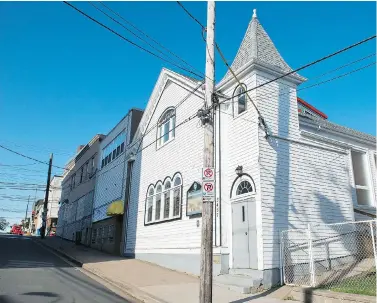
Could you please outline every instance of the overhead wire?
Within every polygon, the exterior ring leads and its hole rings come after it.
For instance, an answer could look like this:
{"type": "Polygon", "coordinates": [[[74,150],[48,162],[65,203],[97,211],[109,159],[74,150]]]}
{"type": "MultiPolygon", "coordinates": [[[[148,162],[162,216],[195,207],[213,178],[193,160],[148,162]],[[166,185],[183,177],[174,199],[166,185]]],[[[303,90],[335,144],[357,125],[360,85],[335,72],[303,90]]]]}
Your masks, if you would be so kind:
{"type": "Polygon", "coordinates": [[[322,77],[349,66],[359,62],[363,61],[376,55],[376,53],[373,53],[368,55],[353,61],[349,62],[334,69],[328,71],[317,76],[310,78],[311,81],[322,77]]]}
{"type": "MultiPolygon", "coordinates": [[[[192,90],[173,107],[175,110],[179,107],[191,97],[191,95],[195,94],[195,93],[204,83],[205,82],[201,82],[192,90]]],[[[147,126],[145,132],[142,136],[140,140],[139,147],[138,145],[137,151],[138,151],[142,142],[142,141],[147,134],[148,134],[160,124],[157,122],[151,128],[150,129],[148,124],[147,126]]],[[[204,100],[205,99],[197,95],[196,96],[204,100]]]]}
{"type": "MultiPolygon", "coordinates": [[[[42,161],[29,156],[23,154],[6,147],[2,145],[0,145],[0,148],[4,149],[8,151],[18,155],[20,156],[28,159],[42,164],[49,165],[49,163],[47,162],[42,161]]],[[[59,169],[70,170],[56,165],[52,165],[52,167],[59,168],[59,169]]]]}
{"type": "MultiPolygon", "coordinates": [[[[376,38],[376,35],[373,35],[346,47],[343,48],[337,51],[320,58],[316,60],[306,64],[300,67],[282,75],[252,88],[247,90],[246,91],[228,98],[228,99],[221,101],[224,102],[235,97],[242,95],[247,92],[254,90],[269,84],[275,81],[288,76],[302,70],[319,63],[351,49],[361,45],[372,40],[376,38]]],[[[180,2],[181,1],[177,1],[177,2],[182,8],[194,21],[200,25],[202,29],[205,29],[205,26],[192,15],[180,2]]],[[[215,43],[216,47],[219,51],[219,48],[216,42],[215,43]]],[[[226,60],[224,56],[225,62],[226,60]]]]}
{"type": "MultiPolygon", "coordinates": [[[[102,170],[97,170],[93,177],[98,178],[103,175],[106,174],[114,169],[120,165],[124,164],[127,160],[125,157],[124,160],[123,160],[102,172],[102,170]]],[[[195,113],[189,116],[185,119],[180,122],[180,123],[176,124],[174,128],[170,129],[167,133],[175,132],[175,130],[186,123],[187,123],[197,116],[197,112],[195,112],[195,113]]],[[[143,146],[143,148],[136,150],[138,151],[133,154],[133,156],[135,156],[147,148],[158,142],[166,133],[165,134],[158,137],[150,142],[145,146],[143,146]]],[[[92,179],[89,179],[78,184],[81,184],[89,182],[92,179]]],[[[129,145],[126,151],[131,149],[134,145],[129,145]]],[[[133,143],[137,145],[138,142],[133,143]]],[[[1,186],[1,181],[0,184],[1,186]]]]}
{"type": "MultiPolygon", "coordinates": [[[[174,53],[157,41],[141,30],[128,20],[126,19],[121,15],[112,9],[102,1],[98,2],[114,15],[118,17],[123,21],[143,35],[164,50],[182,62],[193,70],[194,70],[202,75],[202,77],[205,77],[205,74],[174,53]]],[[[162,54],[166,56],[167,54],[147,41],[147,40],[141,37],[121,23],[117,20],[110,16],[105,12],[91,2],[89,2],[90,4],[109,18],[121,26],[126,30],[136,37],[142,41],[146,43],[155,50],[162,54]]]]}
{"type": "MultiPolygon", "coordinates": [[[[376,34],[346,47],[323,57],[321,58],[306,64],[296,69],[282,75],[273,79],[256,86],[252,88],[247,90],[246,92],[249,92],[262,87],[283,78],[298,72],[309,67],[319,63],[333,57],[363,44],[372,40],[376,38],[376,34]]],[[[240,95],[242,95],[242,93],[233,96],[229,99],[236,97],[240,95]]]]}
{"type": "MultiPolygon", "coordinates": [[[[365,65],[361,67],[342,74],[336,76],[332,78],[319,82],[315,83],[311,85],[298,88],[296,91],[297,92],[304,90],[310,89],[314,87],[320,86],[327,83],[337,80],[363,70],[372,66],[376,64],[376,62],[372,62],[372,63],[365,65]]],[[[287,95],[293,93],[290,91],[286,92],[281,92],[267,93],[261,94],[257,96],[258,98],[269,97],[275,97],[287,95]]],[[[232,100],[233,103],[236,100],[232,100]]],[[[318,78],[320,77],[315,77],[318,78]]]]}
{"type": "Polygon", "coordinates": [[[159,59],[172,65],[178,68],[196,76],[200,78],[202,78],[202,76],[184,67],[180,66],[173,62],[164,58],[157,54],[143,47],[132,41],[116,31],[86,13],[70,3],[66,1],[62,1],[64,3],[72,8],[87,18],[106,29],[122,39],[135,47],[144,51],[155,57],[159,58],[159,59]]]}

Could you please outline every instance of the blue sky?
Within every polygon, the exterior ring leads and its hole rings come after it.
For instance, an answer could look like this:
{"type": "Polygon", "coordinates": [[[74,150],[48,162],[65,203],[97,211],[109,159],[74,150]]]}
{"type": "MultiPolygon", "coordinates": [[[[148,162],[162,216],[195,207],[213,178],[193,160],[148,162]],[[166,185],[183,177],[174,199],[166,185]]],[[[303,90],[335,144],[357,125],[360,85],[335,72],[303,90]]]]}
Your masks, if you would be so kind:
{"type": "MultiPolygon", "coordinates": [[[[97,133],[106,133],[133,107],[144,108],[148,100],[162,67],[179,70],[139,50],[92,22],[61,2],[0,2],[0,135],[0,144],[4,145],[36,158],[48,161],[49,153],[54,152],[54,164],[63,166],[79,144],[85,144],[97,133]]],[[[251,18],[253,8],[257,8],[258,18],[288,64],[293,68],[298,67],[374,34],[376,30],[376,2],[217,2],[216,39],[228,60],[233,60],[251,18]]],[[[182,10],[175,2],[108,2],[109,6],[198,69],[204,72],[205,58],[205,48],[200,29],[182,10]]],[[[371,134],[376,135],[376,71],[373,67],[318,87],[300,92],[299,96],[326,113],[331,121],[371,134]]],[[[44,183],[47,167],[0,150],[0,164],[15,165],[27,165],[34,172],[12,167],[0,166],[0,182],[44,183]]],[[[327,78],[310,81],[314,77],[342,65],[376,52],[376,40],[373,41],[301,72],[308,80],[307,86],[327,78]]],[[[28,194],[34,196],[35,192],[0,190],[0,207],[20,211],[16,213],[0,212],[0,216],[13,217],[23,216],[28,194]],[[9,201],[3,196],[7,193],[20,196],[18,201],[9,201]]],[[[87,2],[76,2],[75,5],[133,40],[133,36],[98,12],[87,2]]],[[[206,2],[184,2],[186,6],[202,23],[206,24],[206,2]]],[[[327,76],[331,77],[358,68],[374,61],[374,57],[327,76]]],[[[226,70],[217,55],[216,79],[220,80],[226,70]]]]}

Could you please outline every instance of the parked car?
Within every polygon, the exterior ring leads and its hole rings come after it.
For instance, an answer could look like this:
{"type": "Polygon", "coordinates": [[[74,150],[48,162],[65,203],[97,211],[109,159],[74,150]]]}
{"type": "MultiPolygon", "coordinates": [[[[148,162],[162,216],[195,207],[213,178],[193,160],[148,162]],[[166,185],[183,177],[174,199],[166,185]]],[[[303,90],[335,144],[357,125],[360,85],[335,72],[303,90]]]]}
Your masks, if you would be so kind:
{"type": "Polygon", "coordinates": [[[19,225],[13,225],[11,229],[11,232],[9,233],[19,235],[23,235],[22,227],[19,225]]]}

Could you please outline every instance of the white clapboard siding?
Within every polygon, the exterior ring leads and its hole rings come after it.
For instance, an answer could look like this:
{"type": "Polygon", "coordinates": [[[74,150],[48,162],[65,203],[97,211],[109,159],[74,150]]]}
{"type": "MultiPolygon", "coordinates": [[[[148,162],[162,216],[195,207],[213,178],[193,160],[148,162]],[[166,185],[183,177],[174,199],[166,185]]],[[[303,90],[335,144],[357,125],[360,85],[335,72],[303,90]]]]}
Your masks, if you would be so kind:
{"type": "MultiPolygon", "coordinates": [[[[353,220],[352,199],[350,185],[348,155],[302,144],[271,138],[267,140],[259,135],[260,153],[260,168],[262,188],[262,217],[263,235],[264,269],[279,267],[279,232],[286,229],[305,228],[308,224],[333,223],[353,220]]],[[[262,95],[258,100],[260,109],[266,120],[272,134],[289,139],[300,140],[297,110],[297,98],[294,86],[290,89],[292,93],[286,94],[288,87],[284,84],[275,82],[261,88],[256,95],[262,95]]],[[[261,84],[268,79],[264,77],[259,77],[257,83],[261,84]]]]}
{"type": "MultiPolygon", "coordinates": [[[[145,252],[158,253],[168,249],[187,249],[186,254],[191,249],[200,247],[201,225],[197,226],[197,219],[201,222],[200,218],[191,219],[186,216],[186,194],[188,189],[195,180],[200,183],[203,153],[203,130],[199,123],[199,119],[195,117],[194,119],[175,129],[175,139],[158,149],[156,147],[157,129],[155,128],[146,135],[140,148],[141,152],[137,154],[133,168],[132,185],[129,209],[126,245],[126,253],[134,253],[145,252]],[[182,204],[182,219],[144,226],[145,204],[147,190],[150,184],[154,184],[158,181],[163,181],[167,177],[172,178],[176,172],[181,174],[183,183],[182,204]]],[[[149,123],[148,130],[154,127],[163,112],[168,108],[175,105],[187,95],[192,88],[188,87],[183,88],[184,83],[178,84],[172,81],[168,80],[149,123]]],[[[195,114],[199,108],[203,106],[203,100],[192,94],[176,111],[176,125],[195,114]]],[[[198,84],[192,84],[194,88],[198,84]]]]}

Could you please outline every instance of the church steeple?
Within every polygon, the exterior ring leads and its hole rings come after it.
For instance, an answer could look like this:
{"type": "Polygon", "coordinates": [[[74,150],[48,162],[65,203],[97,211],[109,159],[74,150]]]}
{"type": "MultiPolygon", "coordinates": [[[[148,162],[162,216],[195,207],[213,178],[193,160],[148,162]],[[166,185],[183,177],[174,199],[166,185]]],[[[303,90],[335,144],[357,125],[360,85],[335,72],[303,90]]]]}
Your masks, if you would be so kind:
{"type": "MultiPolygon", "coordinates": [[[[272,41],[258,20],[256,8],[253,12],[252,18],[249,24],[242,42],[234,60],[231,66],[232,70],[237,73],[237,71],[252,61],[256,63],[261,63],[281,72],[286,73],[292,71],[291,67],[287,64],[280,54],[272,41]]],[[[222,82],[231,76],[231,74],[228,70],[222,82]]]]}

